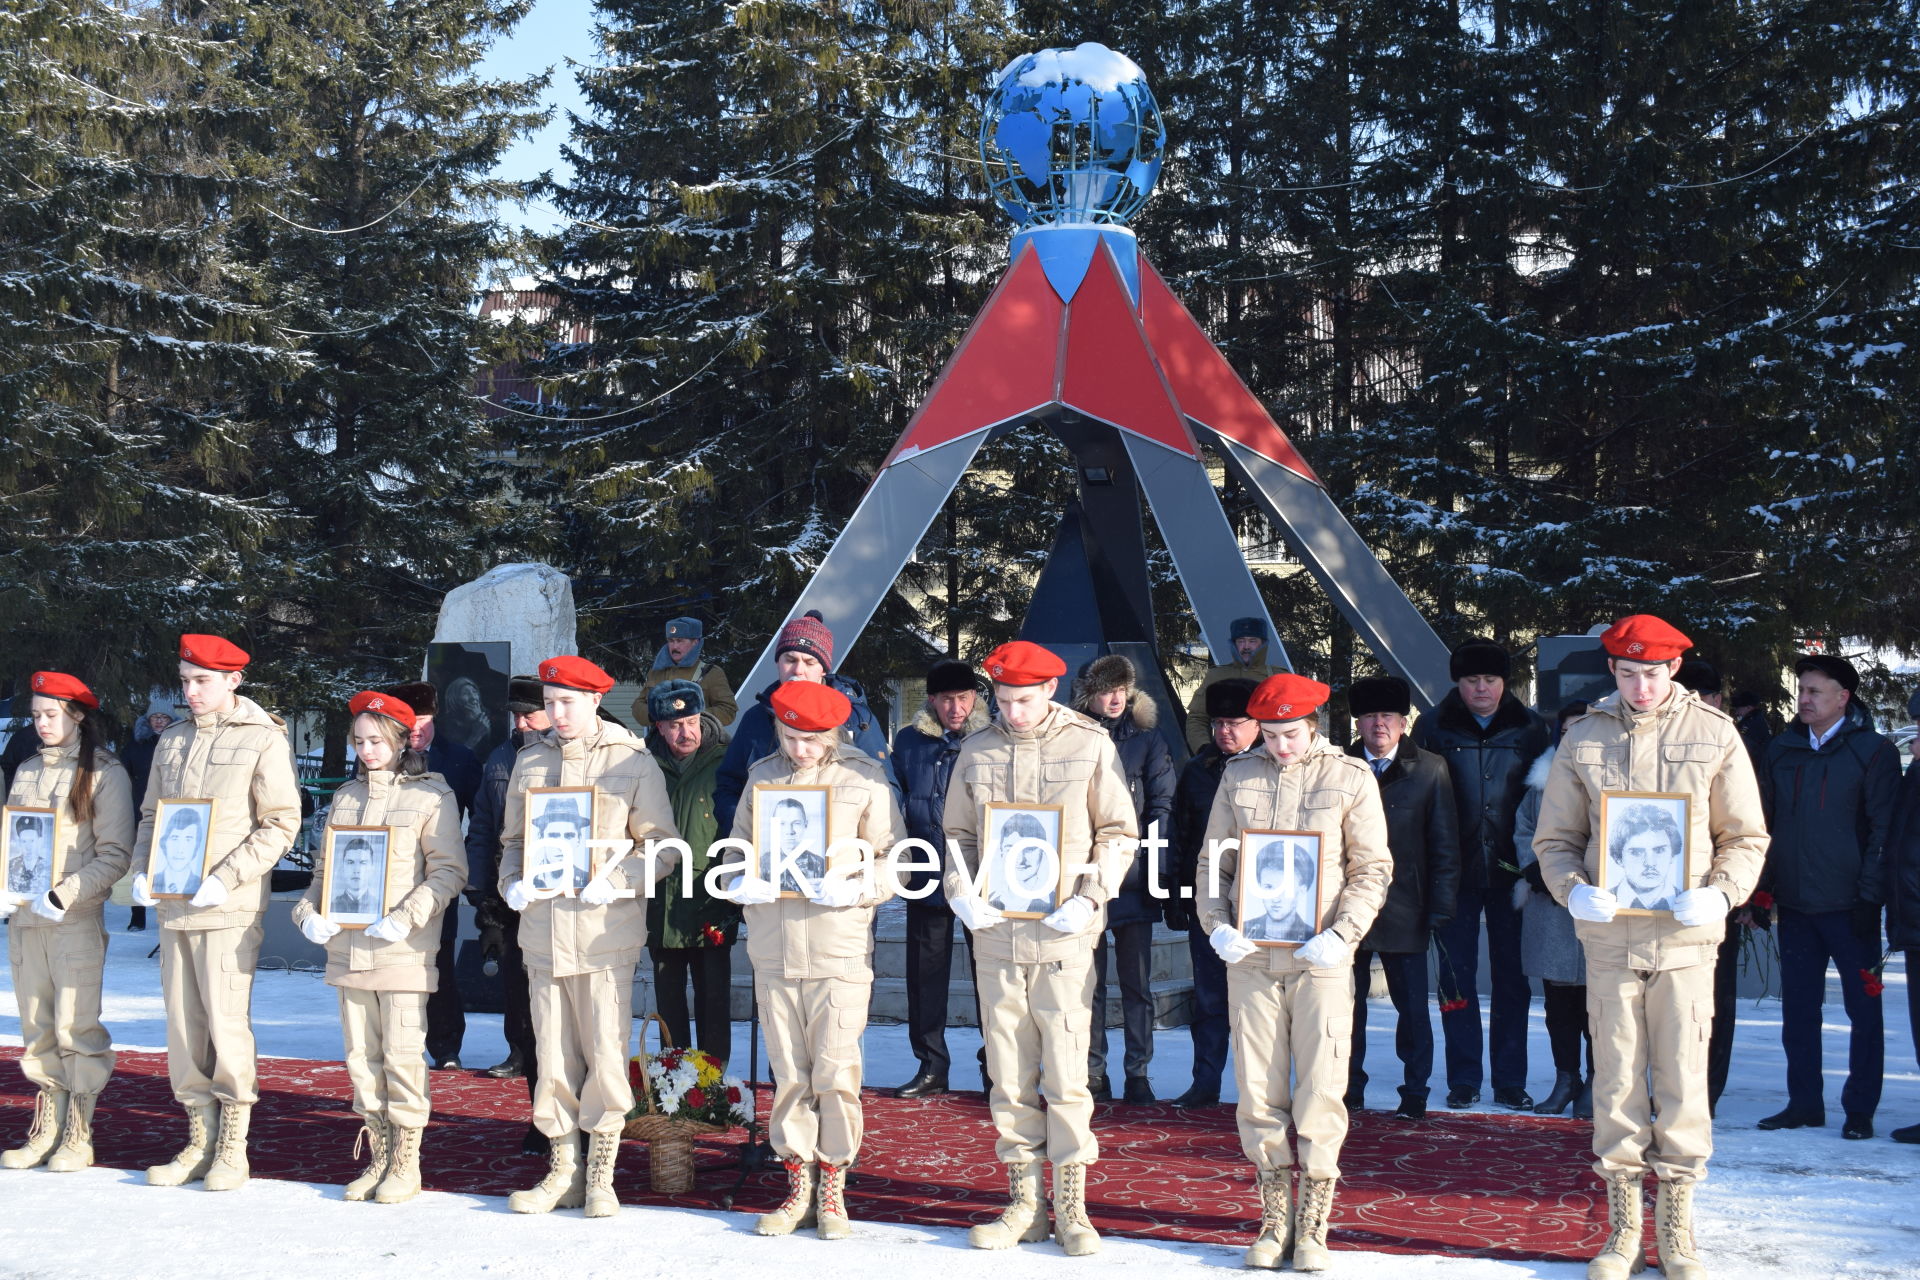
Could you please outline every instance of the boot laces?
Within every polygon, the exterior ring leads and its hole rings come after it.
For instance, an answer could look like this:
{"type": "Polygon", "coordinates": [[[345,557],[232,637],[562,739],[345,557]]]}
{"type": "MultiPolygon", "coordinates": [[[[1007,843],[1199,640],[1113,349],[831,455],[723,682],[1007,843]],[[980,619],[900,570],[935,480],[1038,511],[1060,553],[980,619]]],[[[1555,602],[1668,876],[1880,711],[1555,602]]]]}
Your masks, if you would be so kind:
{"type": "Polygon", "coordinates": [[[28,1138],[29,1145],[53,1137],[57,1123],[57,1109],[55,1101],[55,1093],[51,1090],[42,1089],[37,1095],[33,1118],[31,1122],[28,1138]]]}
{"type": "Polygon", "coordinates": [[[240,1125],[234,1117],[235,1112],[223,1107],[218,1137],[217,1160],[230,1164],[237,1164],[243,1158],[246,1144],[240,1125]]]}
{"type": "Polygon", "coordinates": [[[1056,1215],[1064,1217],[1070,1225],[1092,1228],[1085,1204],[1085,1166],[1080,1164],[1068,1164],[1061,1167],[1061,1190],[1065,1205],[1056,1205],[1056,1215]]]}
{"type": "Polygon", "coordinates": [[[836,1166],[822,1162],[820,1166],[820,1207],[823,1212],[834,1217],[847,1217],[843,1199],[845,1166],[836,1166]]]}
{"type": "Polygon", "coordinates": [[[1301,1233],[1317,1242],[1323,1243],[1326,1235],[1332,1202],[1334,1183],[1333,1179],[1306,1178],[1301,1197],[1301,1233]]]}
{"type": "Polygon", "coordinates": [[[386,1137],[384,1127],[375,1128],[375,1121],[364,1121],[356,1135],[351,1160],[360,1160],[364,1146],[368,1154],[368,1162],[370,1166],[380,1164],[386,1157],[386,1137]]]}
{"type": "Polygon", "coordinates": [[[590,1141],[589,1162],[589,1179],[598,1182],[610,1182],[618,1154],[618,1140],[616,1136],[595,1134],[590,1141]]]}
{"type": "Polygon", "coordinates": [[[1676,1180],[1669,1183],[1661,1224],[1668,1238],[1670,1250],[1679,1256],[1690,1257],[1695,1254],[1690,1222],[1691,1183],[1676,1180]]]}
{"type": "Polygon", "coordinates": [[[391,1161],[391,1171],[406,1172],[416,1163],[417,1147],[413,1141],[396,1134],[389,1146],[391,1161]]]}
{"type": "Polygon", "coordinates": [[[808,1163],[797,1159],[786,1159],[782,1162],[788,1177],[788,1193],[779,1208],[779,1212],[786,1213],[802,1209],[811,1193],[810,1179],[807,1175],[808,1163]]]}
{"type": "MultiPolygon", "coordinates": [[[[63,1135],[61,1145],[63,1149],[69,1149],[90,1143],[91,1117],[89,1108],[81,1105],[81,1095],[76,1095],[70,1099],[66,1130],[63,1135]]],[[[93,1097],[87,1097],[86,1101],[91,1102],[93,1097]]]]}
{"type": "Polygon", "coordinates": [[[1609,1196],[1609,1223],[1611,1238],[1607,1247],[1616,1251],[1626,1248],[1628,1243],[1641,1230],[1643,1209],[1640,1187],[1636,1179],[1617,1179],[1611,1185],[1614,1193],[1609,1196]]]}
{"type": "Polygon", "coordinates": [[[1284,1224],[1288,1215],[1289,1205],[1288,1186],[1289,1176],[1286,1171],[1273,1171],[1261,1175],[1259,1179],[1263,1216],[1263,1227],[1270,1227],[1276,1224],[1284,1224]]]}

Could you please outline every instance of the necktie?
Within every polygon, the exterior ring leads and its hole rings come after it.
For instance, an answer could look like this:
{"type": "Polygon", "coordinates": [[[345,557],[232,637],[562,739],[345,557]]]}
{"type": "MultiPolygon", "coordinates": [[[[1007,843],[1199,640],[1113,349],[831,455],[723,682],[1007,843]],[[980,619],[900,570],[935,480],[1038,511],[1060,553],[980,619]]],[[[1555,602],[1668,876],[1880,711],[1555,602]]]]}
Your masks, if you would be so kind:
{"type": "Polygon", "coordinates": [[[1376,776],[1382,776],[1391,762],[1391,758],[1382,757],[1374,759],[1371,763],[1376,776]]]}

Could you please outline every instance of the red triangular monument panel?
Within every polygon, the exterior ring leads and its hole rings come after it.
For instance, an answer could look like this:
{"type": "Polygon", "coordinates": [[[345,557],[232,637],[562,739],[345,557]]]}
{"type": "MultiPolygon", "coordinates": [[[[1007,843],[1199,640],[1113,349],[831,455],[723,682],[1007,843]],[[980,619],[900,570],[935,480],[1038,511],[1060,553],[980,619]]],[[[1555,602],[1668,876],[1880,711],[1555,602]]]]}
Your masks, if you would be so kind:
{"type": "Polygon", "coordinates": [[[1156,365],[1133,304],[1106,244],[1097,248],[1094,262],[1071,303],[1060,399],[1065,404],[1092,417],[1192,456],[1198,452],[1184,419],[1156,365]]]}

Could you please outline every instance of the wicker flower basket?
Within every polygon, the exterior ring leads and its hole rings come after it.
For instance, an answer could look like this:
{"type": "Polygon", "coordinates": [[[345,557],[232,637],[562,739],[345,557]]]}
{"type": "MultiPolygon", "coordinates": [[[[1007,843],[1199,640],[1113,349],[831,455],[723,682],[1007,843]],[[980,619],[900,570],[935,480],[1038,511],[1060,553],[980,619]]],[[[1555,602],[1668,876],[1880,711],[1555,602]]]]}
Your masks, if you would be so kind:
{"type": "MultiPolygon", "coordinates": [[[[694,1183],[693,1137],[726,1133],[726,1126],[708,1124],[660,1114],[646,1072],[644,1053],[640,1062],[644,1088],[636,1091],[646,1113],[628,1119],[623,1131],[623,1137],[644,1141],[648,1144],[650,1186],[654,1191],[665,1194],[682,1194],[692,1191],[694,1183]]],[[[645,1023],[658,1024],[661,1054],[672,1047],[664,1021],[656,1014],[649,1014],[643,1021],[641,1040],[644,1051],[645,1023]]]]}

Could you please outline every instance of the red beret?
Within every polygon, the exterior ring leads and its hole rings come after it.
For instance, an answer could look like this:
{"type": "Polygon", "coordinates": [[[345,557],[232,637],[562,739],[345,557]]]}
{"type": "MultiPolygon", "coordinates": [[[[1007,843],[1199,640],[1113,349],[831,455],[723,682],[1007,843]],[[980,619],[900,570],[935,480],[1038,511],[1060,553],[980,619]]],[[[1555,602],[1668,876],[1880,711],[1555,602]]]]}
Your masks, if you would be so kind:
{"type": "Polygon", "coordinates": [[[349,712],[355,716],[365,713],[377,714],[393,720],[410,730],[416,726],[416,713],[408,703],[394,694],[370,690],[365,690],[353,696],[349,703],[349,712]]]}
{"type": "Polygon", "coordinates": [[[1611,657],[1639,662],[1658,663],[1675,659],[1692,646],[1691,640],[1671,625],[1652,615],[1637,614],[1621,618],[1601,635],[1602,647],[1611,657]]]}
{"type": "Polygon", "coordinates": [[[98,710],[100,704],[97,698],[83,682],[73,676],[58,672],[43,671],[32,674],[32,692],[36,695],[78,702],[98,710]]]}
{"type": "Polygon", "coordinates": [[[830,686],[809,681],[793,680],[778,684],[769,699],[775,718],[785,726],[805,732],[818,732],[836,729],[845,723],[852,712],[852,704],[846,696],[830,686]]]}
{"type": "Polygon", "coordinates": [[[1288,672],[1282,672],[1269,677],[1258,685],[1248,703],[1247,716],[1265,722],[1282,722],[1300,719],[1318,710],[1330,697],[1330,688],[1323,683],[1288,672]]]}
{"type": "Polygon", "coordinates": [[[183,634],[180,638],[179,656],[183,660],[206,669],[221,671],[240,671],[250,663],[250,655],[239,647],[217,636],[198,634],[183,634]]]}
{"type": "Polygon", "coordinates": [[[984,668],[995,683],[1013,686],[1037,685],[1064,675],[1067,669],[1064,661],[1050,650],[1027,641],[1018,640],[1002,645],[989,655],[984,668]]]}
{"type": "Polygon", "coordinates": [[[558,656],[542,662],[538,668],[539,679],[544,684],[604,695],[612,689],[615,682],[605,671],[586,659],[576,656],[558,656]]]}

